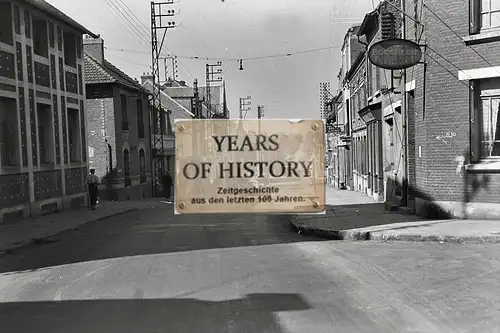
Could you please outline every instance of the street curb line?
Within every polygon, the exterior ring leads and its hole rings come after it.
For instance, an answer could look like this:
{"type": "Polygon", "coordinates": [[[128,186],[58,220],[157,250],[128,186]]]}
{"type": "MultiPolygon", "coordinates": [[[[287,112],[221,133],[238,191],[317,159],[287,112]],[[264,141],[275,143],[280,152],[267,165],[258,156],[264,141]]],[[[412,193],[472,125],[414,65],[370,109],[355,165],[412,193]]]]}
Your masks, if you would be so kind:
{"type": "Polygon", "coordinates": [[[18,243],[19,244],[11,247],[5,248],[0,250],[0,257],[4,256],[10,252],[16,251],[30,246],[42,240],[46,240],[51,238],[56,237],[65,232],[76,230],[82,226],[90,223],[102,221],[111,218],[119,216],[134,211],[141,210],[138,208],[131,208],[123,211],[119,212],[109,215],[103,216],[94,220],[87,221],[83,223],[68,229],[61,230],[53,234],[43,236],[39,238],[33,238],[29,240],[24,242],[18,243]]]}
{"type": "Polygon", "coordinates": [[[386,242],[391,241],[422,242],[457,243],[456,244],[500,244],[500,236],[467,236],[463,237],[455,236],[433,235],[403,234],[386,233],[375,231],[356,231],[355,229],[347,230],[330,230],[304,226],[296,224],[292,221],[288,221],[296,232],[302,234],[332,240],[357,241],[382,241],[386,242]]]}

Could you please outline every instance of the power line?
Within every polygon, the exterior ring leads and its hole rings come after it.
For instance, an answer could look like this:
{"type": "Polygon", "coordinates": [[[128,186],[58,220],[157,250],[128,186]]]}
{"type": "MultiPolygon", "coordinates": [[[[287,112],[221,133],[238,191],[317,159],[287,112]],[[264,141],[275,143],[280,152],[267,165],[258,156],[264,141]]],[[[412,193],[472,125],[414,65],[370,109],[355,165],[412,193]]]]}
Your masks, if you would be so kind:
{"type": "MultiPolygon", "coordinates": [[[[228,58],[226,57],[211,57],[189,56],[184,56],[172,54],[176,56],[177,58],[195,60],[220,60],[233,61],[246,60],[244,61],[252,60],[256,60],[281,57],[286,57],[308,53],[317,52],[328,50],[335,48],[340,48],[342,45],[332,45],[332,46],[320,48],[306,50],[294,52],[280,54],[251,57],[228,58]]],[[[114,51],[119,51],[127,53],[148,54],[146,51],[118,48],[106,47],[107,50],[114,51]]]]}
{"type": "MultiPolygon", "coordinates": [[[[424,2],[423,6],[427,9],[444,25],[456,36],[462,41],[463,41],[462,36],[461,36],[448,24],[427,5],[424,2]]],[[[482,55],[474,48],[470,46],[468,47],[475,53],[490,66],[490,67],[495,68],[496,71],[500,73],[500,71],[493,65],[482,55]]]]}
{"type": "MultiPolygon", "coordinates": [[[[124,5],[119,7],[118,5],[109,0],[99,0],[110,7],[117,13],[120,15],[120,19],[124,20],[127,27],[138,39],[141,42],[145,45],[150,46],[150,35],[148,27],[142,22],[138,18],[122,0],[118,0],[124,5]]],[[[189,76],[194,79],[192,73],[180,63],[179,64],[180,68],[189,76]]],[[[172,53],[168,48],[169,47],[164,46],[165,49],[172,53]]],[[[163,55],[165,50],[161,50],[163,55]]]]}

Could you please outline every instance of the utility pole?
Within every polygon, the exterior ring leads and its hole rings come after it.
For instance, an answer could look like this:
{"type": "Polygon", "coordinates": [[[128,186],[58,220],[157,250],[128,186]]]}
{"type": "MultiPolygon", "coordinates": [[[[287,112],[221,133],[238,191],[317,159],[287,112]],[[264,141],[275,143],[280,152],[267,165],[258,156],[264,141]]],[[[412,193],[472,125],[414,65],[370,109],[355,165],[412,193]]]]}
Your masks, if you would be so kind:
{"type": "Polygon", "coordinates": [[[222,80],[222,63],[223,62],[219,61],[215,64],[206,64],[206,102],[209,113],[208,118],[212,118],[213,116],[211,100],[211,94],[210,83],[219,82],[223,81],[222,80]]]}
{"type": "Polygon", "coordinates": [[[167,56],[167,57],[160,58],[164,60],[164,81],[168,83],[169,79],[176,80],[178,79],[178,77],[177,56],[167,56]],[[170,78],[168,74],[168,69],[169,65],[168,62],[170,59],[172,70],[172,75],[170,78]]]}
{"type": "MultiPolygon", "coordinates": [[[[154,120],[153,148],[154,170],[152,170],[154,174],[153,179],[153,197],[159,194],[162,182],[162,178],[165,172],[165,161],[163,141],[163,132],[164,126],[162,123],[162,112],[164,112],[161,103],[160,70],[159,61],[166,35],[168,29],[174,28],[176,26],[174,21],[163,22],[164,18],[172,17],[176,15],[174,10],[168,7],[175,2],[172,0],[161,2],[151,2],[151,35],[152,57],[152,71],[153,83],[152,106],[157,109],[156,116],[154,120]],[[167,6],[166,14],[161,10],[167,6]],[[160,42],[158,34],[162,35],[160,42]]],[[[170,116],[167,114],[165,118],[170,122],[170,116]]]]}
{"type": "MultiPolygon", "coordinates": [[[[262,134],[261,120],[264,116],[264,105],[257,105],[257,109],[258,127],[258,133],[259,135],[262,134]]],[[[259,159],[260,160],[262,160],[262,155],[263,153],[260,149],[258,153],[259,159]]]]}
{"type": "Polygon", "coordinates": [[[191,101],[191,111],[193,112],[195,120],[196,119],[201,119],[200,100],[200,93],[198,89],[198,79],[194,79],[193,85],[194,89],[194,96],[192,100],[191,101]]]}
{"type": "Polygon", "coordinates": [[[262,105],[258,105],[257,107],[258,111],[257,114],[258,112],[257,116],[259,120],[264,117],[264,106],[262,105]]]}
{"type": "Polygon", "coordinates": [[[243,119],[246,118],[246,115],[249,110],[251,110],[251,96],[247,96],[239,99],[240,100],[239,119],[243,119]]]}

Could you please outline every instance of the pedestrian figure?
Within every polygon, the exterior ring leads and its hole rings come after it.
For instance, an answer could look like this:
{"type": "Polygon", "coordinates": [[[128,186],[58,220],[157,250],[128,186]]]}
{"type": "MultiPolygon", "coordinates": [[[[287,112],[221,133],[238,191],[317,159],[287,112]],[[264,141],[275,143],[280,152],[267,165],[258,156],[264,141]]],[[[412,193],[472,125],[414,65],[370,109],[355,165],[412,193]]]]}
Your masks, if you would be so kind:
{"type": "Polygon", "coordinates": [[[170,201],[171,195],[171,191],[172,183],[173,181],[169,171],[166,171],[165,175],[163,177],[163,184],[165,197],[167,201],[170,201]]]}
{"type": "Polygon", "coordinates": [[[91,169],[90,171],[90,175],[88,175],[87,180],[90,199],[91,206],[92,210],[96,210],[96,205],[98,198],[98,188],[100,181],[99,177],[95,175],[95,169],[91,169]]]}

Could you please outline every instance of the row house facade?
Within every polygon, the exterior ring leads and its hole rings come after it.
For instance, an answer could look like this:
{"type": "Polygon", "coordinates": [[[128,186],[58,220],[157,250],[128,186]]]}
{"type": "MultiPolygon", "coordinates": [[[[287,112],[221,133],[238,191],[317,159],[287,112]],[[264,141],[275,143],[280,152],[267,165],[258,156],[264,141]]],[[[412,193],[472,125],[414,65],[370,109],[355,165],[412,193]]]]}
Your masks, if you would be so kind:
{"type": "Polygon", "coordinates": [[[341,52],[341,65],[337,76],[338,86],[338,94],[329,104],[330,115],[328,120],[331,125],[328,131],[328,136],[332,137],[332,159],[329,164],[335,164],[330,170],[333,180],[331,184],[335,187],[343,189],[354,189],[351,157],[351,140],[352,128],[350,119],[350,100],[351,92],[347,77],[353,65],[358,59],[363,51],[363,45],[358,42],[357,36],[360,26],[359,24],[350,27],[344,37],[341,52]]]}
{"type": "Polygon", "coordinates": [[[426,0],[424,5],[421,0],[415,4],[407,2],[406,6],[419,24],[409,20],[405,26],[406,38],[421,44],[424,54],[421,63],[408,70],[405,88],[414,92],[408,103],[409,133],[408,140],[410,176],[410,186],[414,187],[415,205],[418,214],[424,215],[435,214],[468,218],[500,218],[500,54],[496,51],[500,46],[500,2],[496,0],[472,0],[465,2],[466,6],[456,7],[456,3],[450,0],[426,0]]]}
{"type": "Polygon", "coordinates": [[[84,41],[84,55],[87,117],[88,129],[88,144],[89,168],[93,168],[102,181],[100,188],[100,199],[105,200],[134,200],[152,196],[151,179],[151,138],[149,124],[148,100],[149,92],[138,82],[127,75],[105,59],[104,50],[104,41],[100,38],[86,37],[84,41]]]}
{"type": "Polygon", "coordinates": [[[43,0],[12,1],[0,3],[0,185],[0,217],[3,222],[37,215],[85,204],[87,165],[85,100],[82,34],[96,36],[79,24],[43,0]]]}
{"type": "Polygon", "coordinates": [[[414,212],[418,215],[429,217],[500,218],[500,56],[494,51],[500,44],[500,2],[492,0],[482,1],[470,0],[466,6],[456,7],[451,0],[431,0],[424,3],[420,1],[382,1],[376,10],[367,14],[356,34],[363,46],[363,53],[350,66],[341,87],[345,99],[344,106],[348,110],[351,141],[351,180],[348,175],[347,188],[365,193],[387,203],[389,207],[414,212]],[[405,70],[386,70],[372,65],[367,57],[367,49],[381,38],[381,19],[384,14],[392,14],[394,31],[393,37],[408,39],[421,46],[422,58],[418,64],[405,70]],[[408,15],[403,24],[401,10],[408,15]]]}

